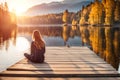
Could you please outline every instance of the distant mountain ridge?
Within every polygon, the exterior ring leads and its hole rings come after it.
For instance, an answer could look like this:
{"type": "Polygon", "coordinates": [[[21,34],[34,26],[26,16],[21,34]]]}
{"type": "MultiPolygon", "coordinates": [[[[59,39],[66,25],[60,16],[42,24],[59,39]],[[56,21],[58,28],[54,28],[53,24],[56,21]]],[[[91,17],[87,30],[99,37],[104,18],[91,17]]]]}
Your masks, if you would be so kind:
{"type": "Polygon", "coordinates": [[[79,11],[82,7],[84,5],[89,5],[87,4],[91,3],[91,1],[81,1],[83,2],[75,3],[67,3],[57,2],[47,3],[49,4],[45,3],[38,5],[36,5],[28,9],[25,13],[25,15],[33,16],[34,15],[43,15],[53,13],[60,13],[64,11],[66,9],[67,9],[71,12],[75,12],[79,11]]]}

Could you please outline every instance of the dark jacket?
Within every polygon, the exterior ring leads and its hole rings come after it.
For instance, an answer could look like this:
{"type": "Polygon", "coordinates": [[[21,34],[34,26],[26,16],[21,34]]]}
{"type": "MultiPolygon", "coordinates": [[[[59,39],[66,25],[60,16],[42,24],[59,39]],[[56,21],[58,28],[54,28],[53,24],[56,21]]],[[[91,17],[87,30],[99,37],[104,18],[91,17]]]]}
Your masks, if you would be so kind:
{"type": "Polygon", "coordinates": [[[35,45],[33,41],[31,44],[31,61],[34,62],[39,62],[40,63],[44,62],[44,57],[45,59],[44,53],[45,55],[45,47],[43,47],[40,49],[38,49],[35,45]]]}

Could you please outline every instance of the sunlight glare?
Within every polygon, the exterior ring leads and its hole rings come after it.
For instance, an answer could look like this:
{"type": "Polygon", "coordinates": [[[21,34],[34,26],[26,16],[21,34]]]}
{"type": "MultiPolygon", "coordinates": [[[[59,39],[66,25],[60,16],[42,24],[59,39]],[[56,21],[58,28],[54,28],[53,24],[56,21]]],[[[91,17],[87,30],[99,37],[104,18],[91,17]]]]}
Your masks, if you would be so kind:
{"type": "Polygon", "coordinates": [[[17,0],[15,1],[7,3],[9,4],[9,7],[11,12],[14,8],[16,12],[17,17],[18,16],[21,15],[26,11],[28,7],[27,8],[28,2],[27,4],[25,0],[17,0]]]}
{"type": "Polygon", "coordinates": [[[23,13],[27,11],[27,10],[33,6],[44,3],[48,3],[56,1],[60,1],[59,2],[64,0],[5,0],[8,2],[9,10],[12,11],[12,9],[15,9],[17,16],[25,15],[23,13]]]}
{"type": "Polygon", "coordinates": [[[30,48],[30,42],[24,37],[18,37],[16,41],[16,49],[19,51],[24,51],[30,48]]]}

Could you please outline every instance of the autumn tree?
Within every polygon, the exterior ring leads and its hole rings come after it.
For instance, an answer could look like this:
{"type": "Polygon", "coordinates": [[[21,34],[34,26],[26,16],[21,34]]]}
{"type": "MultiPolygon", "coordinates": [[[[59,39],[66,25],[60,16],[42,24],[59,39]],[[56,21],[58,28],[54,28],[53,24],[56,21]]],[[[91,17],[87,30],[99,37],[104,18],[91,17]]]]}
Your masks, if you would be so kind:
{"type": "Polygon", "coordinates": [[[63,19],[62,17],[63,22],[68,23],[69,17],[69,13],[67,9],[66,9],[63,14],[63,19]]]}
{"type": "Polygon", "coordinates": [[[79,23],[81,25],[87,24],[89,16],[89,11],[90,13],[89,7],[91,6],[84,7],[83,5],[82,10],[80,15],[81,17],[79,23]]]}
{"type": "Polygon", "coordinates": [[[77,25],[77,20],[73,19],[72,21],[72,25],[77,25]]]}
{"type": "Polygon", "coordinates": [[[115,22],[116,22],[120,21],[120,1],[117,0],[116,3],[115,7],[114,18],[115,22]]]}
{"type": "Polygon", "coordinates": [[[106,1],[106,0],[102,0],[102,3],[105,7],[106,1]]]}
{"type": "Polygon", "coordinates": [[[8,5],[6,1],[4,5],[4,10],[7,11],[8,11],[8,5]]]}
{"type": "Polygon", "coordinates": [[[91,9],[91,11],[89,17],[89,22],[91,25],[102,24],[103,24],[104,20],[104,7],[102,3],[97,0],[94,0],[96,1],[92,4],[91,9]]]}
{"type": "Polygon", "coordinates": [[[105,16],[106,14],[105,21],[105,25],[113,25],[114,21],[114,12],[115,4],[115,0],[106,0],[105,3],[105,7],[104,5],[105,9],[105,16]]]}
{"type": "MultiPolygon", "coordinates": [[[[14,13],[14,16],[11,16],[13,13],[9,12],[8,5],[6,1],[3,5],[3,3],[0,4],[0,14],[1,12],[0,17],[3,17],[1,18],[0,18],[0,22],[1,30],[4,29],[4,30],[8,30],[12,28],[14,26],[10,25],[13,24],[12,21],[13,18],[16,20],[16,14],[14,13]]],[[[18,22],[14,21],[14,24],[18,24],[16,23],[18,22]]]]}

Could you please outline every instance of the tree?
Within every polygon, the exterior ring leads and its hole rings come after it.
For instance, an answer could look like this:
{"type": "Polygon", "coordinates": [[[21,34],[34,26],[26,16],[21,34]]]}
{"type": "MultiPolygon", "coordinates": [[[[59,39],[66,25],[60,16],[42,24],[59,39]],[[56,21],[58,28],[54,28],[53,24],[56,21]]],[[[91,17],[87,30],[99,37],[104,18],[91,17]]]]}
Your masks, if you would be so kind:
{"type": "Polygon", "coordinates": [[[91,9],[89,16],[89,23],[92,25],[103,24],[104,20],[104,7],[102,3],[97,0],[94,0],[96,1],[92,4],[91,9]]]}
{"type": "Polygon", "coordinates": [[[105,16],[106,14],[105,21],[105,25],[113,25],[114,21],[114,14],[115,2],[114,0],[107,0],[105,4],[105,16]]]}
{"type": "Polygon", "coordinates": [[[8,11],[8,5],[6,1],[4,5],[4,10],[7,11],[8,11]]]}
{"type": "Polygon", "coordinates": [[[80,25],[82,25],[86,24],[86,18],[87,14],[86,16],[87,12],[87,7],[86,9],[83,5],[82,9],[80,23],[79,21],[80,25]]]}
{"type": "Polygon", "coordinates": [[[63,22],[68,23],[69,17],[69,13],[67,9],[66,9],[63,14],[63,19],[62,17],[63,21],[63,22]]]}
{"type": "Polygon", "coordinates": [[[72,25],[75,25],[73,26],[77,25],[77,20],[73,19],[72,21],[72,25]]]}
{"type": "Polygon", "coordinates": [[[87,5],[85,8],[83,5],[82,10],[80,13],[80,18],[81,16],[79,23],[81,25],[88,24],[88,22],[87,24],[88,20],[91,8],[90,9],[91,5],[87,5]]]}
{"type": "Polygon", "coordinates": [[[120,21],[120,2],[117,0],[116,2],[114,15],[114,19],[116,22],[120,21]]]}

